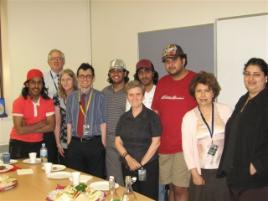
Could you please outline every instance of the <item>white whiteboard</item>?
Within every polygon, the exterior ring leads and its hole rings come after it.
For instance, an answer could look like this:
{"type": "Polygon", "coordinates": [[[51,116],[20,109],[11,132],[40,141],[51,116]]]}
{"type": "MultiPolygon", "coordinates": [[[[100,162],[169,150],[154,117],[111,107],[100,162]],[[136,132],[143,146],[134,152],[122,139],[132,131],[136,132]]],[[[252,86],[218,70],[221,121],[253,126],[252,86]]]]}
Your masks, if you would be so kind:
{"type": "Polygon", "coordinates": [[[216,21],[216,45],[217,73],[217,77],[222,89],[219,96],[218,101],[230,105],[233,109],[240,96],[246,92],[245,88],[244,88],[242,72],[243,72],[244,65],[250,58],[255,57],[263,58],[268,63],[268,13],[266,14],[251,16],[247,16],[236,18],[220,19],[216,21]]]}

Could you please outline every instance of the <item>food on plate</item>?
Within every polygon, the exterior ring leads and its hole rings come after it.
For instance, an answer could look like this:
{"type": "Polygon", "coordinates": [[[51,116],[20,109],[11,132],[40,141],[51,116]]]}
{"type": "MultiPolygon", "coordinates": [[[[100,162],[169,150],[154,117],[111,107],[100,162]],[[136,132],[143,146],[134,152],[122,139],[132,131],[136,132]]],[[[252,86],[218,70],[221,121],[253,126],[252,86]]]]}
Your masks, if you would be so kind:
{"type": "Polygon", "coordinates": [[[2,170],[6,169],[6,166],[2,165],[0,166],[0,170],[2,170]]]}
{"type": "Polygon", "coordinates": [[[86,184],[82,183],[80,183],[80,184],[76,186],[70,185],[67,186],[63,189],[58,189],[51,192],[48,196],[49,200],[56,201],[100,201],[104,201],[105,199],[105,193],[101,191],[96,190],[92,190],[88,188],[86,184]]]}
{"type": "Polygon", "coordinates": [[[79,185],[75,186],[75,189],[80,192],[85,192],[87,187],[88,186],[84,183],[80,183],[79,185]]]}
{"type": "Polygon", "coordinates": [[[6,175],[2,175],[4,176],[0,176],[0,190],[11,186],[15,185],[17,182],[16,178],[13,178],[6,175]]]}

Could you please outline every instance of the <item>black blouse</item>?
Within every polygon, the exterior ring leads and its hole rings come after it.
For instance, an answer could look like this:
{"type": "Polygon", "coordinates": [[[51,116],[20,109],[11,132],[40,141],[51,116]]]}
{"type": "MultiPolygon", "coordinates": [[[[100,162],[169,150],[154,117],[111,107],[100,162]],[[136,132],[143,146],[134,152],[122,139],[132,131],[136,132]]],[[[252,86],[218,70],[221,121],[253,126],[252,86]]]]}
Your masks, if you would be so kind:
{"type": "MultiPolygon", "coordinates": [[[[162,130],[160,120],[157,114],[143,105],[142,111],[139,115],[134,118],[132,114],[132,110],[131,109],[123,114],[120,118],[116,128],[116,136],[120,136],[121,139],[125,148],[130,155],[138,161],[140,162],[150,146],[152,141],[152,137],[156,137],[160,136],[162,130]]],[[[157,156],[157,153],[156,153],[150,161],[154,160],[157,156]]]]}

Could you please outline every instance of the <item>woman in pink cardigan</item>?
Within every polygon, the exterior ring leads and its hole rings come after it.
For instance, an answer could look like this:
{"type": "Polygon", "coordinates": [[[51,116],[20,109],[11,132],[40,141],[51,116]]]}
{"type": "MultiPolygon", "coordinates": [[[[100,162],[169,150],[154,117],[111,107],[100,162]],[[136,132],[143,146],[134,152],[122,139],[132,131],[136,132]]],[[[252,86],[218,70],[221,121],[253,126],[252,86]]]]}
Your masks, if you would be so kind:
{"type": "Polygon", "coordinates": [[[230,108],[225,105],[215,102],[216,97],[219,95],[220,87],[214,75],[213,74],[201,71],[192,81],[189,87],[190,94],[196,99],[198,106],[186,113],[183,118],[182,127],[182,140],[184,157],[188,168],[191,172],[192,178],[189,191],[190,193],[189,201],[230,201],[227,185],[224,179],[216,178],[216,174],[222,153],[224,144],[224,135],[225,125],[232,112],[230,108]]]}

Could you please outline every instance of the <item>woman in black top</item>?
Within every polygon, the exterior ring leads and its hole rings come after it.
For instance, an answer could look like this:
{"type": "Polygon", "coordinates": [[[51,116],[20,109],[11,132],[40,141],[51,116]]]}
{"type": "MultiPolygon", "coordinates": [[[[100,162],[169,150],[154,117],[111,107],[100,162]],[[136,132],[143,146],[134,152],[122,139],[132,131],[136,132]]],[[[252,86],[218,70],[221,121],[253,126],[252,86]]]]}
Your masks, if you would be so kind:
{"type": "Polygon", "coordinates": [[[247,93],[240,98],[231,117],[230,118],[227,123],[225,133],[226,133],[224,149],[218,171],[218,176],[226,176],[231,196],[233,201],[268,201],[268,92],[267,83],[268,65],[264,60],[257,58],[252,58],[245,65],[243,74],[244,76],[244,83],[247,90],[247,93]]]}
{"type": "Polygon", "coordinates": [[[134,176],[138,178],[137,182],[133,184],[133,190],[157,200],[158,195],[159,175],[158,159],[157,152],[160,142],[161,127],[159,118],[156,113],[142,105],[145,91],[143,85],[137,81],[130,81],[126,86],[127,98],[131,106],[130,110],[126,112],[121,116],[117,125],[116,132],[115,145],[124,162],[123,165],[123,176],[128,176],[126,175],[134,176]],[[140,176],[144,176],[144,171],[146,171],[146,178],[140,176]]]}

